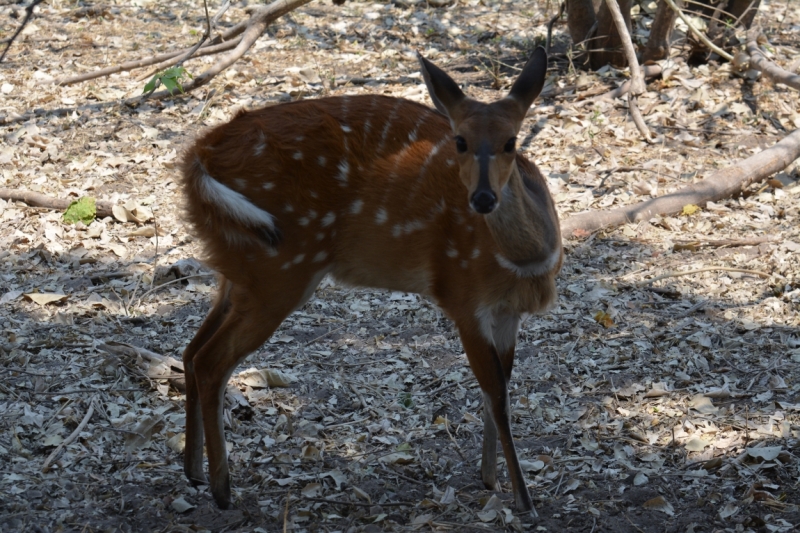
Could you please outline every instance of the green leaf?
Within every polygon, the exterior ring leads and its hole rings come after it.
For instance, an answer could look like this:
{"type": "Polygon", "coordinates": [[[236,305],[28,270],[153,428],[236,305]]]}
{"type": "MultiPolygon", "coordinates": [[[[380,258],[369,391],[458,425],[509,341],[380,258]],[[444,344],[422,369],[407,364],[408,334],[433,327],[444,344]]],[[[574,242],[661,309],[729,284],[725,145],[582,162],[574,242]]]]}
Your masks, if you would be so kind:
{"type": "Polygon", "coordinates": [[[157,74],[146,84],[144,88],[143,93],[144,94],[154,91],[159,78],[157,74]]]}
{"type": "Polygon", "coordinates": [[[183,90],[179,83],[173,78],[167,77],[162,77],[161,80],[167,90],[172,94],[177,89],[183,92],[183,90]]]}
{"type": "Polygon", "coordinates": [[[146,93],[154,91],[159,81],[168,89],[171,95],[176,89],[183,93],[184,91],[180,80],[185,77],[190,79],[194,78],[191,74],[187,72],[185,68],[179,66],[175,66],[158,73],[145,85],[143,93],[146,93]]]}
{"type": "Polygon", "coordinates": [[[72,202],[65,211],[63,217],[63,222],[73,224],[79,221],[87,225],[95,219],[96,215],[96,202],[94,197],[84,197],[72,202]]]}

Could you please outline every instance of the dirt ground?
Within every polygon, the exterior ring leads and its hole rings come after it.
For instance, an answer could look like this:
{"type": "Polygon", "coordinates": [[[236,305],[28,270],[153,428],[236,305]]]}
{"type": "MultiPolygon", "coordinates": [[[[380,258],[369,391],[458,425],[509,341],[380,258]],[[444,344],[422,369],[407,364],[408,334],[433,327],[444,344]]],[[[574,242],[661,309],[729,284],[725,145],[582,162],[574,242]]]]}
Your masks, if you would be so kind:
{"type": "MultiPolygon", "coordinates": [[[[181,471],[184,419],[181,373],[168,357],[178,359],[208,310],[215,286],[214,276],[193,260],[203,254],[182,222],[176,166],[182,148],[206,127],[228,120],[238,109],[335,94],[381,93],[429,103],[413,54],[419,49],[480,99],[496,99],[543,35],[556,3],[467,0],[442,9],[421,2],[332,4],[315,1],[277,21],[242,60],[201,90],[171,100],[97,109],[90,106],[140,94],[150,72],[146,68],[61,88],[51,80],[193,44],[205,26],[197,2],[112,1],[92,11],[80,2],[46,1],[0,70],[0,186],[64,198],[92,197],[126,208],[87,226],[64,224],[61,211],[0,201],[0,532],[257,531],[355,531],[784,532],[800,527],[800,314],[800,178],[795,164],[740,198],[566,240],[557,307],[527,320],[520,331],[511,392],[514,434],[540,521],[516,513],[504,465],[500,470],[505,492],[494,494],[480,484],[481,396],[452,325],[432,303],[415,295],[349,288],[325,278],[313,298],[233,374],[224,415],[236,510],[219,511],[204,487],[191,487],[181,471]],[[18,121],[29,110],[66,108],[75,112],[18,121]]],[[[566,52],[565,24],[556,26],[549,82],[522,129],[520,149],[540,166],[563,218],[588,209],[607,209],[670,192],[773,144],[800,125],[798,93],[715,62],[690,67],[678,57],[668,64],[668,77],[650,82],[639,103],[657,139],[651,146],[641,141],[622,100],[588,100],[622,83],[625,73],[612,69],[590,74],[576,69],[566,52]]],[[[770,57],[789,70],[800,65],[800,3],[762,0],[760,20],[772,44],[770,57]]],[[[20,5],[0,6],[4,39],[21,22],[20,5]]],[[[652,5],[645,1],[634,16],[636,40],[644,40],[652,5]]],[[[242,20],[244,7],[238,2],[219,20],[222,29],[242,20]]],[[[199,74],[214,58],[187,62],[189,72],[199,74]]]]}

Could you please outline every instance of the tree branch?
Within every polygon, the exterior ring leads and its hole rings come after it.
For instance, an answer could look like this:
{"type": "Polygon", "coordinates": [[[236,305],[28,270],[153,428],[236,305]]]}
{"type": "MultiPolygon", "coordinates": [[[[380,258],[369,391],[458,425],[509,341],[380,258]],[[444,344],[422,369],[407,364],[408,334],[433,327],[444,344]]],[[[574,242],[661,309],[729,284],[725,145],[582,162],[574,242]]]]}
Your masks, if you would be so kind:
{"type": "Polygon", "coordinates": [[[651,142],[651,137],[638,106],[638,96],[644,92],[645,87],[644,78],[638,62],[631,38],[626,24],[624,20],[617,0],[605,0],[620,37],[621,42],[623,47],[631,74],[630,87],[628,95],[629,109],[634,123],[646,142],[651,142]]]}
{"type": "MultiPolygon", "coordinates": [[[[236,47],[228,54],[202,73],[196,76],[193,80],[182,87],[184,94],[207,83],[218,74],[240,59],[274,20],[295,9],[310,2],[312,0],[276,0],[267,6],[260,6],[254,9],[240,40],[236,47]]],[[[162,90],[152,94],[148,98],[160,99],[174,95],[169,90],[162,90]]]]}
{"type": "Polygon", "coordinates": [[[750,56],[750,67],[760,71],[768,78],[774,82],[782,84],[800,91],[800,76],[787,71],[777,65],[765,57],[758,45],[757,40],[761,33],[761,29],[757,27],[753,27],[747,33],[746,51],[750,56]]]}

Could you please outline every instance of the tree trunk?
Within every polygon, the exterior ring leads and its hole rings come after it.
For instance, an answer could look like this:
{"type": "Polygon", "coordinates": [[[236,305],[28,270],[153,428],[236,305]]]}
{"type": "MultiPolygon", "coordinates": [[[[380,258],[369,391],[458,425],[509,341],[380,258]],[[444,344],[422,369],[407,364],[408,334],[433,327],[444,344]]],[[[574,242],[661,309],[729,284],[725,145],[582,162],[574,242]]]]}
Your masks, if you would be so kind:
{"type": "MultiPolygon", "coordinates": [[[[618,32],[607,5],[604,0],[600,0],[596,10],[597,29],[595,33],[596,38],[591,41],[589,47],[591,51],[590,60],[591,69],[596,70],[607,64],[622,68],[628,64],[622,46],[622,41],[618,32]]],[[[627,28],[631,33],[631,20],[630,16],[631,0],[617,0],[627,28]]]]}
{"type": "MultiPolygon", "coordinates": [[[[566,8],[568,28],[574,44],[587,52],[577,63],[588,64],[592,70],[596,70],[607,64],[624,68],[627,64],[621,45],[621,40],[604,0],[568,0],[566,8]]],[[[713,43],[723,48],[730,48],[730,40],[734,37],[732,27],[750,28],[762,0],[694,0],[687,2],[676,0],[678,5],[685,4],[683,8],[685,13],[702,17],[708,24],[708,36],[713,43]]],[[[669,56],[670,37],[676,20],[676,14],[664,0],[659,0],[648,43],[641,52],[641,62],[661,60],[669,56]]],[[[691,46],[690,61],[697,63],[706,62],[709,53],[706,47],[689,35],[691,46]]],[[[632,0],[618,0],[627,28],[631,29],[630,9],[632,0]]]]}
{"type": "MultiPolygon", "coordinates": [[[[670,39],[677,16],[676,12],[671,9],[667,3],[662,0],[658,3],[653,23],[651,27],[649,39],[643,50],[641,59],[643,63],[647,61],[656,61],[667,58],[669,55],[670,39]]],[[[683,1],[677,0],[676,4],[682,6],[683,1]]]]}
{"type": "MultiPolygon", "coordinates": [[[[589,63],[590,68],[596,70],[608,64],[623,68],[627,63],[621,44],[621,39],[607,6],[603,0],[567,0],[567,18],[568,26],[574,45],[580,45],[588,52],[579,63],[589,63]]],[[[631,26],[630,12],[631,0],[618,0],[626,25],[630,32],[631,26]]]]}
{"type": "Polygon", "coordinates": [[[567,23],[569,31],[575,46],[581,45],[588,50],[590,44],[584,41],[594,36],[589,34],[596,20],[595,13],[592,0],[569,0],[567,3],[567,23]]]}

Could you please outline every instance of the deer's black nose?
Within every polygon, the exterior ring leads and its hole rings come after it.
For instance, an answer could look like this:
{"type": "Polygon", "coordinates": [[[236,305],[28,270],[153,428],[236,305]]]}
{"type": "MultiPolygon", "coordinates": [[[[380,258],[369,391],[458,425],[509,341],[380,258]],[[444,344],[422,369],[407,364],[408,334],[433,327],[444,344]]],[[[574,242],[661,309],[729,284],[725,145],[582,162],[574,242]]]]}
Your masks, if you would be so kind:
{"type": "Polygon", "coordinates": [[[495,209],[497,202],[497,196],[490,190],[478,190],[471,196],[471,206],[477,213],[484,214],[490,213],[495,209]]]}

